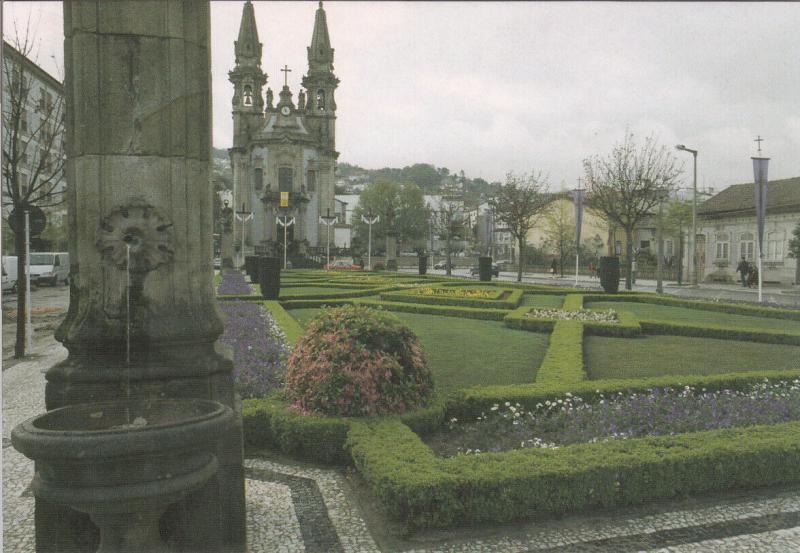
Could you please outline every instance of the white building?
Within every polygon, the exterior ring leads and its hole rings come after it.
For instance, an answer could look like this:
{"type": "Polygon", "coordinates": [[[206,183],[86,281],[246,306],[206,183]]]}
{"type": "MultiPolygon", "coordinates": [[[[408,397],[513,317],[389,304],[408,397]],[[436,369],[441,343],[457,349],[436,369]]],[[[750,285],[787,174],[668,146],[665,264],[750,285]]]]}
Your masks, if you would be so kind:
{"type": "MultiPolygon", "coordinates": [[[[698,280],[707,282],[722,281],[728,282],[737,280],[736,267],[743,255],[748,261],[755,262],[758,255],[754,183],[732,185],[701,204],[698,209],[698,231],[696,252],[698,265],[698,280]]],[[[800,222],[800,177],[768,182],[768,204],[763,240],[763,281],[769,283],[796,284],[797,260],[788,257],[788,246],[793,230],[800,222]]]]}

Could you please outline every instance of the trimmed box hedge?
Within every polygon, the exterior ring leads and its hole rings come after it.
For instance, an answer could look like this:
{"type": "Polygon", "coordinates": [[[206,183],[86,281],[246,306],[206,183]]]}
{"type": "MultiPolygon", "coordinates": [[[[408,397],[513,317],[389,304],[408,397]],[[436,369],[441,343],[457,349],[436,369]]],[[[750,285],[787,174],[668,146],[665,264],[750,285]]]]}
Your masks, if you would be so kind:
{"type": "Polygon", "coordinates": [[[646,501],[741,488],[747,488],[800,482],[800,422],[719,430],[568,446],[557,449],[532,449],[441,459],[407,427],[395,419],[368,423],[354,421],[348,434],[347,445],[356,467],[366,479],[375,495],[391,513],[412,529],[516,520],[540,514],[564,513],[589,508],[635,505],[646,501]]]}
{"type": "Polygon", "coordinates": [[[492,309],[514,309],[518,307],[522,299],[523,291],[499,288],[498,289],[497,299],[488,299],[461,297],[453,297],[429,295],[424,295],[413,292],[402,292],[382,293],[380,298],[384,301],[389,301],[407,303],[420,303],[430,305],[437,305],[492,309]],[[508,297],[504,299],[499,299],[503,293],[508,293],[508,297]]]}
{"type": "Polygon", "coordinates": [[[285,309],[314,308],[347,304],[357,304],[384,309],[388,311],[447,316],[496,321],[502,321],[507,314],[505,310],[432,305],[413,303],[389,302],[365,299],[361,300],[353,299],[347,299],[341,300],[334,299],[330,300],[290,300],[281,302],[285,309]]]}

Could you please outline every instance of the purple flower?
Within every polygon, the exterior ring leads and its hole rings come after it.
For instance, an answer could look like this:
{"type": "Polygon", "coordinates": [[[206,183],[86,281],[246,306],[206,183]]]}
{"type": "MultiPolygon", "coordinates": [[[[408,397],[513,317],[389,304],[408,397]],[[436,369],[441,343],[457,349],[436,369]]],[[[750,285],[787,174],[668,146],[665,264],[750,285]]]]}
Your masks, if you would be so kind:
{"type": "Polygon", "coordinates": [[[218,288],[217,294],[221,295],[249,295],[253,293],[250,285],[245,280],[244,276],[240,271],[229,269],[224,272],[222,276],[222,281],[218,288]]]}

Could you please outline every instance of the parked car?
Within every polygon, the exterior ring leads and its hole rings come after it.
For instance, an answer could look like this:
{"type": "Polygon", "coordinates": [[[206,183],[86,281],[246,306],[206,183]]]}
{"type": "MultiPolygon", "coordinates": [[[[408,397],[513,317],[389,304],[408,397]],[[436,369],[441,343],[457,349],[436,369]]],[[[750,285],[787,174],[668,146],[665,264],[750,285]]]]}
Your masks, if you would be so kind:
{"type": "Polygon", "coordinates": [[[339,258],[334,260],[329,264],[325,266],[325,270],[360,270],[363,268],[358,264],[356,264],[353,258],[339,258]]]}
{"type": "Polygon", "coordinates": [[[17,288],[17,263],[18,261],[16,256],[2,256],[2,291],[4,292],[8,291],[15,292],[17,288]]]}
{"type": "MultiPolygon", "coordinates": [[[[498,264],[494,263],[492,263],[491,268],[491,274],[496,277],[500,276],[499,275],[499,269],[498,264]]],[[[474,276],[479,274],[479,267],[475,266],[473,266],[470,270],[470,276],[474,276]]]]}
{"type": "Polygon", "coordinates": [[[31,280],[39,284],[50,284],[55,286],[60,283],[67,284],[69,281],[69,255],[65,252],[41,252],[30,254],[31,280]]]}
{"type": "Polygon", "coordinates": [[[510,270],[510,268],[513,264],[511,260],[500,260],[496,262],[497,267],[498,265],[499,270],[503,271],[510,270]]]}
{"type": "MultiPolygon", "coordinates": [[[[447,262],[444,260],[435,264],[433,268],[437,270],[446,270],[447,268],[447,262]]],[[[455,268],[455,264],[451,262],[450,264],[450,268],[453,269],[455,268]]]]}

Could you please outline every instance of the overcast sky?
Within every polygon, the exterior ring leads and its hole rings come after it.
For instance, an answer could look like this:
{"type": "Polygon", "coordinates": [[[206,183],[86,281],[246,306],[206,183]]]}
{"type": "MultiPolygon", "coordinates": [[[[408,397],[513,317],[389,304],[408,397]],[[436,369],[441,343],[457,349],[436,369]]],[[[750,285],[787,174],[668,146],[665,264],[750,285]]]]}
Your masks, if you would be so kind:
{"type": "MultiPolygon", "coordinates": [[[[336,72],[341,81],[337,93],[337,146],[341,160],[370,168],[426,162],[490,180],[501,180],[506,171],[543,170],[554,188],[574,186],[584,157],[608,152],[629,127],[639,137],[652,133],[670,148],[679,142],[699,150],[699,185],[721,187],[753,179],[750,156],[755,154],[755,135],[764,136],[763,154],[771,156],[770,179],[800,176],[800,3],[413,3],[325,2],[336,72]]],[[[289,84],[295,95],[307,66],[306,50],[311,38],[317,2],[254,2],[259,34],[264,50],[262,66],[276,95],[284,79],[279,67],[290,65],[289,84]]],[[[234,66],[233,43],[237,36],[243,2],[212,2],[213,142],[218,149],[231,146],[231,87],[226,74],[234,66]]],[[[4,2],[4,33],[13,21],[24,22],[30,13],[40,41],[38,62],[55,75],[63,65],[63,40],[60,2],[4,2]]],[[[686,163],[686,184],[691,186],[691,155],[676,152],[686,163]]]]}

